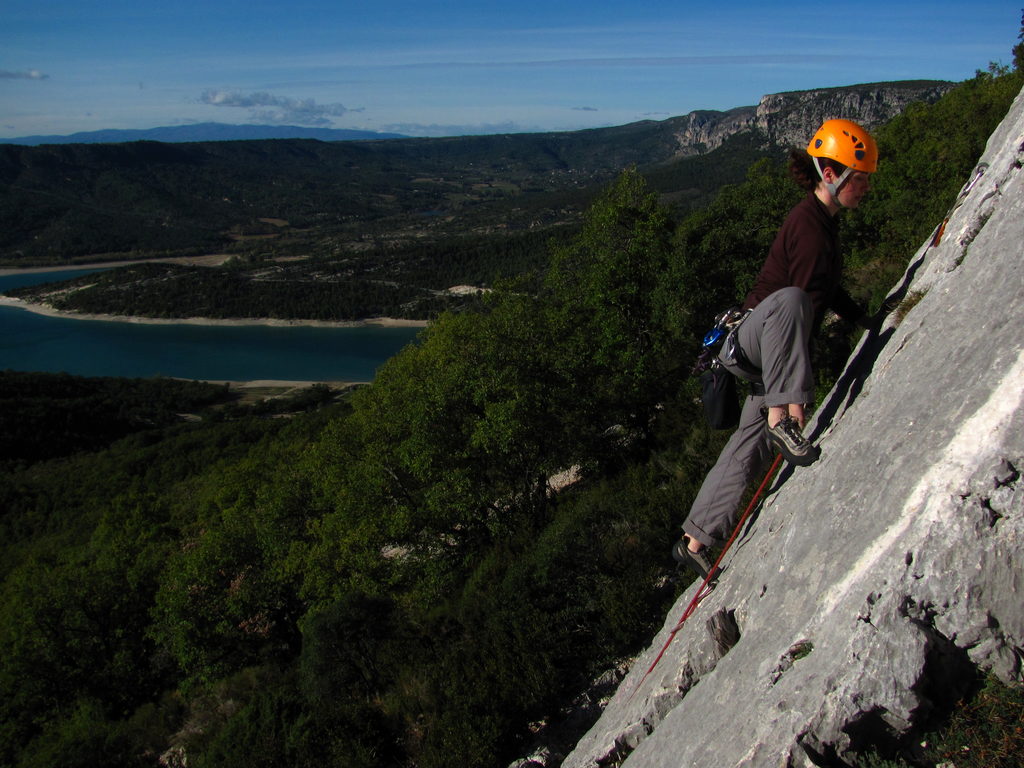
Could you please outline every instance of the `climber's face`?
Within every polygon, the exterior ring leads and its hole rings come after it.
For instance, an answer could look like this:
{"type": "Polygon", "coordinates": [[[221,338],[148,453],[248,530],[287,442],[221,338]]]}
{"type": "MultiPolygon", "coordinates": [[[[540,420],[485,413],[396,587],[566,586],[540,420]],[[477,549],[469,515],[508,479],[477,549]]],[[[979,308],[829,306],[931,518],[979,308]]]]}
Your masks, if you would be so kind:
{"type": "Polygon", "coordinates": [[[841,205],[846,208],[857,208],[865,194],[869,191],[870,187],[869,174],[862,172],[853,172],[846,180],[838,192],[838,200],[841,205]]]}

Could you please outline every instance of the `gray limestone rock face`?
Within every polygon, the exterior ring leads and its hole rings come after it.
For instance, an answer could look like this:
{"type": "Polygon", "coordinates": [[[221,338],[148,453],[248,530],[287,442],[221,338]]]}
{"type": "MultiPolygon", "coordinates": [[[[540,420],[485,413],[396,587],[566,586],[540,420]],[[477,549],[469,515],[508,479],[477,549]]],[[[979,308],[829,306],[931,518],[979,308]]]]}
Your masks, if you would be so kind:
{"type": "Polygon", "coordinates": [[[802,146],[824,120],[840,115],[848,116],[868,129],[882,124],[903,111],[910,104],[917,101],[933,102],[954,87],[954,83],[937,83],[921,84],[906,82],[894,84],[883,83],[855,88],[822,89],[763,95],[756,111],[756,126],[774,143],[780,146],[802,146]]]}
{"type": "Polygon", "coordinates": [[[598,721],[562,764],[568,768],[624,765],[628,768],[801,768],[839,762],[869,744],[910,732],[936,709],[956,699],[968,671],[989,670],[1005,681],[1021,681],[1024,652],[1024,199],[1024,92],[995,133],[944,228],[919,249],[894,295],[905,297],[905,307],[861,340],[838,384],[819,407],[809,429],[822,448],[821,460],[806,468],[784,469],[773,483],[761,509],[727,555],[719,584],[684,625],[676,627],[697,586],[683,594],[646,653],[639,657],[598,721]],[[667,651],[649,674],[650,665],[668,641],[667,651]],[[723,628],[708,624],[715,617],[729,618],[723,628]]]}
{"type": "Polygon", "coordinates": [[[936,101],[956,84],[935,82],[926,83],[899,82],[790,92],[764,95],[757,106],[738,107],[725,112],[706,110],[699,110],[671,120],[675,127],[678,157],[692,156],[716,149],[735,134],[756,129],[772,144],[781,147],[802,146],[823,121],[837,115],[845,115],[870,130],[899,114],[911,103],[923,101],[929,103],[936,101]]]}

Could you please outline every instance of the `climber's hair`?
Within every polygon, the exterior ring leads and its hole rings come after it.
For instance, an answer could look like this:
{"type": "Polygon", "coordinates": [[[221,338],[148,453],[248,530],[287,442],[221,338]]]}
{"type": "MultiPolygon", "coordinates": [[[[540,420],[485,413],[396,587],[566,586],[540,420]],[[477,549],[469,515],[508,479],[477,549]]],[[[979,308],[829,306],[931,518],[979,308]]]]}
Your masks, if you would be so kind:
{"type": "MultiPolygon", "coordinates": [[[[790,153],[789,160],[789,175],[799,187],[809,192],[813,191],[821,178],[815,168],[816,160],[803,149],[793,148],[790,153]]],[[[839,176],[846,170],[846,166],[828,158],[820,158],[823,167],[830,167],[839,176]]]]}

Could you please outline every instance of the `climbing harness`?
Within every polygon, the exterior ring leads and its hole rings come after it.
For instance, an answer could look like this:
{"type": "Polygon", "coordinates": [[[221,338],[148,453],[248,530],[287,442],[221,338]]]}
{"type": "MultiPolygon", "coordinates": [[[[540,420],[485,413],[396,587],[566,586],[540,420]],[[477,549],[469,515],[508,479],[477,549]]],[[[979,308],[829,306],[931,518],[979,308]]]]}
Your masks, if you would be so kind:
{"type": "Polygon", "coordinates": [[[713,429],[732,429],[739,423],[740,413],[735,377],[722,362],[735,366],[746,372],[748,367],[752,368],[736,342],[736,331],[751,311],[732,306],[716,317],[714,326],[703,338],[701,351],[691,373],[699,376],[701,387],[701,398],[708,424],[713,429]]]}
{"type": "Polygon", "coordinates": [[[720,348],[728,339],[752,310],[743,310],[739,307],[732,307],[716,316],[713,328],[704,335],[702,342],[702,348],[692,371],[695,375],[703,372],[720,364],[717,359],[720,348]]]}
{"type": "Polygon", "coordinates": [[[639,690],[658,664],[676,635],[682,628],[687,619],[693,614],[701,601],[711,593],[722,560],[737,537],[745,522],[755,507],[778,467],[783,457],[778,453],[760,485],[754,494],[708,574],[704,579],[694,596],[657,655],[629,697],[630,701],[639,690]]]}

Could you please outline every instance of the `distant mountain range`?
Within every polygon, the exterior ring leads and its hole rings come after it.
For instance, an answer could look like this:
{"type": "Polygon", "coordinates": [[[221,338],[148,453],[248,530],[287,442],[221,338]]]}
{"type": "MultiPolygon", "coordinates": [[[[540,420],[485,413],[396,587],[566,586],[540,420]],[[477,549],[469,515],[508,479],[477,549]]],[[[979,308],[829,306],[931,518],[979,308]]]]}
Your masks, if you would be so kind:
{"type": "Polygon", "coordinates": [[[404,139],[379,133],[262,126],[198,125],[140,131],[102,131],[26,146],[0,142],[0,264],[59,264],[88,259],[230,253],[248,259],[341,255],[403,244],[431,245],[471,236],[504,239],[513,234],[533,235],[577,225],[592,196],[625,168],[638,167],[661,196],[682,213],[709,201],[722,185],[742,182],[751,164],[762,157],[784,157],[788,147],[802,144],[824,118],[842,114],[872,130],[916,102],[934,102],[954,84],[931,81],[868,84],[767,95],[757,105],[582,131],[404,139]]]}
{"type": "MultiPolygon", "coordinates": [[[[715,149],[731,136],[744,130],[759,129],[773,145],[797,144],[825,118],[840,115],[853,116],[869,129],[889,119],[912,101],[934,101],[955,85],[947,81],[917,80],[863,84],[765,95],[757,106],[736,107],[727,111],[699,110],[663,121],[662,125],[676,131],[680,155],[699,154],[715,149]]],[[[63,135],[40,135],[0,139],[0,144],[35,146],[53,144],[117,144],[138,141],[181,143],[287,139],[312,139],[327,142],[413,138],[402,134],[349,129],[333,129],[275,125],[228,124],[209,122],[186,125],[158,127],[147,129],[109,129],[63,135]]],[[[618,127],[591,129],[612,136],[621,131],[632,132],[637,125],[652,125],[652,120],[618,127]]],[[[580,131],[560,133],[565,136],[578,136],[580,131]]],[[[450,137],[444,140],[472,137],[450,137]]]]}
{"type": "Polygon", "coordinates": [[[12,138],[0,138],[0,143],[36,146],[46,144],[71,144],[122,143],[134,141],[154,141],[174,143],[247,140],[288,139],[314,139],[322,141],[342,141],[408,138],[401,134],[348,129],[332,129],[274,125],[228,124],[209,122],[188,125],[160,127],[148,129],[110,129],[62,135],[41,135],[12,138]]]}

